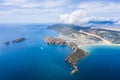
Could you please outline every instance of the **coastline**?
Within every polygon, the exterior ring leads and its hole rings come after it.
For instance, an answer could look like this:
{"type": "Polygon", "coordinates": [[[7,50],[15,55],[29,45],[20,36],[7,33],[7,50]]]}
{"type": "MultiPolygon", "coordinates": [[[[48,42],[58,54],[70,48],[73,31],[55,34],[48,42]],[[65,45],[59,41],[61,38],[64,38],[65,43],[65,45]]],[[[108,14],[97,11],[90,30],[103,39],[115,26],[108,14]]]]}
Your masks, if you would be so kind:
{"type": "MultiPolygon", "coordinates": [[[[77,48],[82,50],[86,53],[90,53],[91,52],[89,47],[93,48],[91,47],[95,46],[93,47],[97,46],[101,46],[99,45],[104,46],[120,46],[120,44],[112,44],[114,43],[110,40],[112,39],[108,39],[104,38],[106,36],[103,36],[103,37],[97,34],[98,30],[99,32],[101,31],[102,33],[102,30],[100,29],[97,30],[93,29],[93,30],[90,28],[85,29],[84,27],[80,27],[80,30],[77,31],[72,28],[68,24],[67,28],[65,24],[65,26],[61,25],[57,24],[59,25],[56,24],[56,25],[49,26],[48,29],[51,29],[57,32],[58,33],[60,34],[56,37],[56,38],[66,41],[68,43],[74,43],[77,47],[77,48]],[[93,32],[90,32],[91,29],[93,32]]],[[[72,73],[76,73],[78,70],[76,65],[77,61],[77,59],[81,59],[81,57],[79,58],[74,57],[76,58],[74,58],[76,60],[75,65],[72,65],[73,69],[71,72],[72,73]]],[[[71,64],[71,63],[73,60],[73,58],[71,58],[69,56],[68,54],[67,58],[69,58],[64,60],[66,61],[71,64]]],[[[71,48],[73,51],[70,55],[70,56],[74,54],[74,48],[71,48]]],[[[50,44],[53,43],[51,44],[56,44],[56,43],[58,44],[59,42],[50,42],[50,44]]],[[[105,35],[106,34],[107,34],[107,31],[105,30],[103,30],[103,32],[106,31],[105,35]]],[[[112,33],[111,34],[113,33],[108,31],[108,33],[112,33]]],[[[84,57],[88,55],[90,54],[88,54],[84,56],[83,57],[84,57]]],[[[75,29],[75,26],[71,26],[74,27],[75,29]]],[[[68,46],[69,48],[69,45],[65,45],[68,46]]],[[[109,37],[108,35],[107,37],[109,37]]],[[[116,40],[115,42],[117,42],[116,40]]]]}
{"type": "Polygon", "coordinates": [[[101,41],[102,42],[97,42],[99,43],[92,41],[94,42],[90,42],[91,39],[87,40],[87,42],[81,39],[85,39],[83,38],[85,37],[81,38],[79,35],[78,37],[75,41],[75,38],[70,37],[72,36],[68,36],[60,34],[59,33],[58,38],[59,38],[63,39],[69,42],[73,42],[76,43],[79,48],[82,48],[87,46],[96,45],[114,45],[111,43],[105,43],[101,41]]]}
{"type": "MultiPolygon", "coordinates": [[[[86,51],[84,48],[86,47],[93,46],[101,46],[99,45],[104,46],[120,46],[120,44],[108,43],[93,43],[95,44],[91,43],[89,44],[77,44],[78,47],[86,51]]],[[[61,33],[59,33],[58,38],[64,39],[65,40],[69,42],[74,42],[74,40],[72,41],[73,40],[70,41],[69,37],[66,36],[66,39],[64,34],[63,36],[61,33]]]]}
{"type": "Polygon", "coordinates": [[[85,51],[81,48],[78,47],[75,43],[67,41],[68,40],[64,40],[59,38],[50,37],[46,37],[44,40],[47,44],[58,45],[65,45],[71,48],[72,49],[72,53],[71,53],[65,58],[65,62],[69,63],[72,67],[73,68],[71,72],[71,74],[74,74],[79,71],[78,70],[77,64],[80,59],[88,55],[87,51],[85,51]]]}
{"type": "Polygon", "coordinates": [[[82,48],[92,46],[120,46],[120,44],[88,44],[90,45],[86,45],[80,48],[82,48]]]}
{"type": "Polygon", "coordinates": [[[83,50],[88,52],[89,54],[91,51],[91,49],[99,46],[106,47],[120,47],[120,44],[108,44],[110,45],[106,44],[91,44],[81,47],[82,50],[83,48],[83,50]]]}

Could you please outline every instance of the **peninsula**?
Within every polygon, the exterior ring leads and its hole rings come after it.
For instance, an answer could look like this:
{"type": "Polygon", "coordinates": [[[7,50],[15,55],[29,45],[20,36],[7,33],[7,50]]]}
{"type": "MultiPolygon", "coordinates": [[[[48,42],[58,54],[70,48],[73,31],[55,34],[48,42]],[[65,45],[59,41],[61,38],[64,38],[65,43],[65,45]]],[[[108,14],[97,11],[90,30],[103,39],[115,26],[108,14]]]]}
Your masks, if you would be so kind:
{"type": "Polygon", "coordinates": [[[86,52],[81,49],[77,47],[77,45],[72,42],[69,42],[65,40],[59,38],[47,37],[44,39],[47,44],[54,44],[61,45],[65,45],[71,48],[72,49],[72,53],[67,56],[65,60],[67,62],[73,67],[73,71],[72,69],[71,74],[73,74],[77,72],[78,70],[77,66],[76,65],[78,61],[78,60],[87,55],[87,52],[86,52]]]}
{"type": "Polygon", "coordinates": [[[88,53],[80,48],[82,48],[82,47],[90,45],[104,44],[107,45],[116,44],[120,44],[120,31],[111,29],[99,28],[95,26],[82,26],[67,24],[56,24],[54,25],[48,26],[48,29],[51,29],[58,32],[60,35],[56,38],[50,37],[46,37],[45,40],[46,43],[49,44],[65,45],[69,46],[72,50],[72,53],[67,56],[65,60],[67,62],[71,65],[72,65],[73,69],[71,72],[73,74],[77,72],[78,70],[78,69],[76,65],[78,61],[79,60],[83,57],[85,57],[88,53]]]}

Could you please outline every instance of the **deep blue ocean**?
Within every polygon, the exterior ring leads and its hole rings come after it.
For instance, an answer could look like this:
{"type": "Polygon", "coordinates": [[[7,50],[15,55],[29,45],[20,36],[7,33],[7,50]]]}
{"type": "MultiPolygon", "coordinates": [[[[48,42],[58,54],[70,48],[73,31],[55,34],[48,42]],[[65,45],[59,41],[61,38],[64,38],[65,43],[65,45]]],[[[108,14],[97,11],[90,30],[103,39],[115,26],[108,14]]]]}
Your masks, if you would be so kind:
{"type": "Polygon", "coordinates": [[[83,49],[87,50],[89,53],[89,55],[81,60],[80,60],[78,64],[79,72],[74,75],[71,75],[70,72],[72,70],[71,66],[64,61],[66,56],[71,53],[71,49],[66,46],[48,45],[44,42],[44,38],[47,36],[52,36],[56,37],[60,34],[52,30],[47,29],[48,24],[1,24],[0,27],[0,80],[120,80],[120,47],[118,46],[90,46],[83,49]],[[27,39],[23,42],[17,43],[10,43],[9,45],[5,45],[3,41],[11,41],[17,38],[22,38],[20,37],[24,37],[27,39]]]}

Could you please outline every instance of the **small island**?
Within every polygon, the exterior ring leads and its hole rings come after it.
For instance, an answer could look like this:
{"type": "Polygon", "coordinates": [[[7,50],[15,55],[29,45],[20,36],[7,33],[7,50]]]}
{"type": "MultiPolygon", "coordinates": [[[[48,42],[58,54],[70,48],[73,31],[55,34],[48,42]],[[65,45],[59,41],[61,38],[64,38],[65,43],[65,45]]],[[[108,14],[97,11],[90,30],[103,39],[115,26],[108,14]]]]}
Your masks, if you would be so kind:
{"type": "Polygon", "coordinates": [[[12,41],[14,43],[22,42],[22,41],[26,40],[23,36],[22,38],[18,38],[12,41]]]}
{"type": "MultiPolygon", "coordinates": [[[[13,43],[17,43],[22,42],[26,40],[26,38],[22,37],[23,38],[18,38],[11,41],[13,43]]],[[[4,43],[5,45],[9,45],[10,43],[10,41],[5,41],[4,43]]]]}
{"type": "Polygon", "coordinates": [[[9,45],[11,43],[9,41],[5,41],[4,43],[5,45],[9,45]]]}
{"type": "Polygon", "coordinates": [[[77,72],[78,70],[77,65],[76,65],[79,59],[80,59],[87,55],[87,54],[88,53],[83,50],[77,47],[77,45],[75,43],[64,40],[59,38],[47,37],[44,39],[47,44],[52,44],[61,45],[65,45],[71,48],[72,49],[72,53],[68,55],[65,59],[66,62],[70,64],[73,68],[73,71],[72,69],[71,74],[73,74],[77,72]]]}

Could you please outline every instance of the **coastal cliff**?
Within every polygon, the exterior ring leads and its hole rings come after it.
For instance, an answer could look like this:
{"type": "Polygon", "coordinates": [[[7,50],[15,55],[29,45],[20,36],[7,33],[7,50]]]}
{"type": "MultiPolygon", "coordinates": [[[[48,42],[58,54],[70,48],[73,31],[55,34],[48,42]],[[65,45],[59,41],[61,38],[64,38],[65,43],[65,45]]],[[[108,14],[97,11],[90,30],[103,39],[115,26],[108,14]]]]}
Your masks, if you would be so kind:
{"type": "Polygon", "coordinates": [[[73,74],[77,72],[78,70],[77,66],[76,65],[78,61],[78,60],[87,55],[87,54],[88,53],[83,50],[79,48],[78,48],[76,44],[72,42],[69,42],[65,40],[59,38],[47,37],[44,39],[47,44],[54,44],[61,45],[65,45],[71,48],[72,49],[72,53],[68,55],[65,59],[65,61],[71,65],[73,69],[72,68],[71,74],[73,74]]]}
{"type": "Polygon", "coordinates": [[[48,37],[47,37],[44,39],[47,44],[60,44],[58,45],[62,44],[60,45],[66,45],[68,43],[66,41],[58,38],[48,37]]]}

